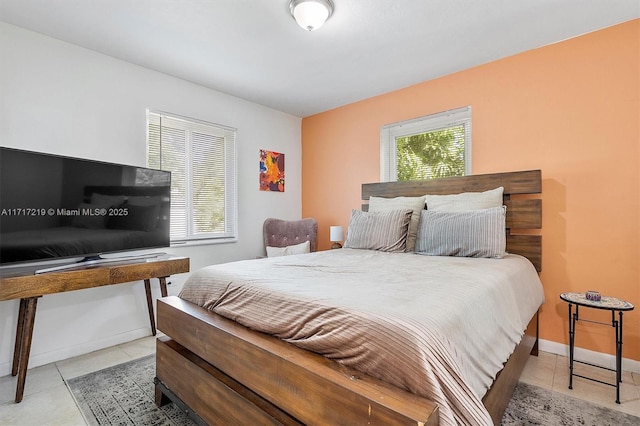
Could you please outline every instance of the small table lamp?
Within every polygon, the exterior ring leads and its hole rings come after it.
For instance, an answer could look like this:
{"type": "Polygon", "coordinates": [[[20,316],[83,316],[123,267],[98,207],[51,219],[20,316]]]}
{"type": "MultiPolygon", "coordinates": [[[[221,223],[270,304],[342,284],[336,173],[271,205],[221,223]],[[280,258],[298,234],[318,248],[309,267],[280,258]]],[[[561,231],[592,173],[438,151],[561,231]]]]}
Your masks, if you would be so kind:
{"type": "Polygon", "coordinates": [[[337,249],[342,248],[342,244],[339,242],[343,241],[343,227],[341,226],[331,226],[330,229],[330,240],[333,244],[332,243],[331,249],[337,249]]]}

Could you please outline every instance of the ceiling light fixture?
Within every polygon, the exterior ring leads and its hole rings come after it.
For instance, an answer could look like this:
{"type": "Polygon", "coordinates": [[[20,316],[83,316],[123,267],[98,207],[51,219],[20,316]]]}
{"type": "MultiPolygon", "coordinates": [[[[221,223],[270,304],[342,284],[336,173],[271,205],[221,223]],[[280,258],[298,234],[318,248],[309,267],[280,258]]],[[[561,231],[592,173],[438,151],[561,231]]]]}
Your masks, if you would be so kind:
{"type": "Polygon", "coordinates": [[[314,31],[321,27],[332,14],[334,6],[331,0],[291,0],[289,5],[291,14],[298,24],[303,28],[309,31],[314,31]]]}

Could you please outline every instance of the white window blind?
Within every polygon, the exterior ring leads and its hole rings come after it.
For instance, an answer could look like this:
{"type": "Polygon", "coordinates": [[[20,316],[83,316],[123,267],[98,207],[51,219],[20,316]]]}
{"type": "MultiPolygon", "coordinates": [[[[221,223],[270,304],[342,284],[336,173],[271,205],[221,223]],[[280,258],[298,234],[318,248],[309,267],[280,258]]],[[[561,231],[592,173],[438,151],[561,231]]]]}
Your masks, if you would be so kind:
{"type": "Polygon", "coordinates": [[[464,107],[383,126],[380,133],[380,179],[384,182],[401,180],[424,179],[429,178],[471,174],[471,107],[464,107]]]}
{"type": "Polygon", "coordinates": [[[148,167],[172,171],[171,196],[171,242],[178,242],[207,239],[235,240],[237,236],[237,207],[235,139],[236,129],[159,112],[148,112],[148,167]]]}

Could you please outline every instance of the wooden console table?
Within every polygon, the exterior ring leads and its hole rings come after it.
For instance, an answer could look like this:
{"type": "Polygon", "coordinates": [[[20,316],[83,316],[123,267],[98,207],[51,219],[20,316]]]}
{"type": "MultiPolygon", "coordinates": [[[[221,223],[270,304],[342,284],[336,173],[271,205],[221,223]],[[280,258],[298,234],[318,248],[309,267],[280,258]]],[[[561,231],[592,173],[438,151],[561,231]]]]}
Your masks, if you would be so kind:
{"type": "Polygon", "coordinates": [[[12,376],[18,375],[15,403],[22,402],[30,351],[37,303],[38,298],[44,295],[144,280],[152,334],[156,335],[156,330],[150,284],[151,278],[159,278],[162,297],[167,297],[166,278],[170,275],[189,272],[189,258],[179,257],[164,256],[148,259],[101,264],[42,274],[35,274],[36,268],[13,268],[7,271],[0,271],[0,301],[20,299],[20,303],[12,369],[12,376]]]}

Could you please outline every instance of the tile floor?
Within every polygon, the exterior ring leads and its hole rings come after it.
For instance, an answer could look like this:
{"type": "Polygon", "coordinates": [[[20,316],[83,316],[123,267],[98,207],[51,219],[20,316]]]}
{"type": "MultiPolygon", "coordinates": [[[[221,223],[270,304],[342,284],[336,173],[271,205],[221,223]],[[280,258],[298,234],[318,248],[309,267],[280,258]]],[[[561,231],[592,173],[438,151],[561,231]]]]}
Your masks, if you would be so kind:
{"type": "MultiPolygon", "coordinates": [[[[154,353],[155,349],[155,338],[148,337],[128,343],[108,348],[85,355],[30,369],[27,375],[24,398],[20,404],[14,403],[16,378],[10,376],[0,377],[0,425],[12,426],[33,425],[86,425],[84,420],[63,380],[82,375],[154,353]]],[[[615,388],[579,378],[574,378],[574,390],[568,390],[568,359],[562,356],[541,352],[538,357],[531,357],[520,380],[528,383],[583,399],[640,417],[640,374],[624,372],[621,388],[621,404],[615,404],[615,388]]],[[[593,367],[577,365],[576,372],[606,381],[612,380],[614,374],[593,367]]]]}

